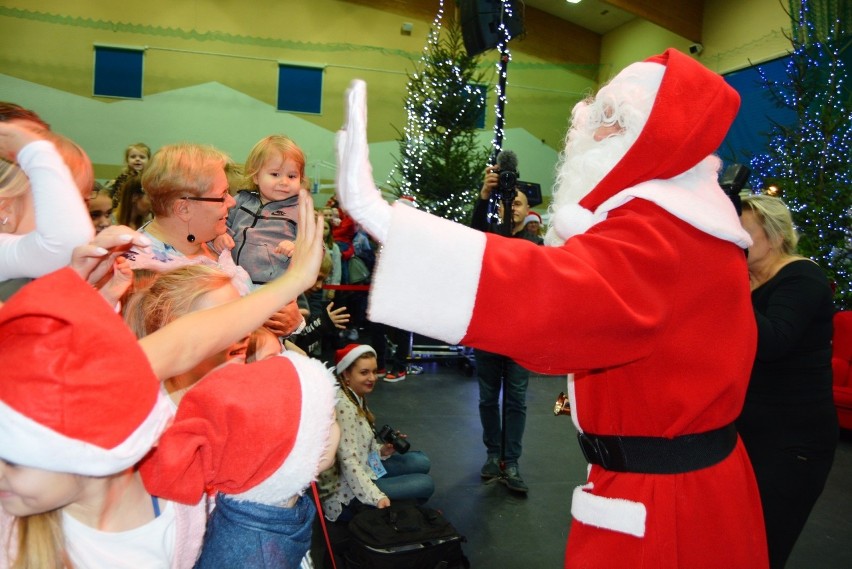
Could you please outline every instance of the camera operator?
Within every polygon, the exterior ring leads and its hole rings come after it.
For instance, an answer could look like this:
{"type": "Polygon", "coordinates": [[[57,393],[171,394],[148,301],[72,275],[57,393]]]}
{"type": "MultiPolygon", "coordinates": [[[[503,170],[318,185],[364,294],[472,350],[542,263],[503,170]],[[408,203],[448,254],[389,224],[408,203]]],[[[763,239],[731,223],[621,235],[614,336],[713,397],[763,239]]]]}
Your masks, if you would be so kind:
{"type": "MultiPolygon", "coordinates": [[[[526,395],[530,372],[506,356],[474,349],[479,386],[479,410],[487,459],[480,472],[482,480],[487,481],[497,478],[511,491],[526,494],[529,489],[519,473],[518,463],[522,450],[522,442],[526,419],[526,395]],[[500,393],[504,386],[505,375],[505,391],[503,401],[506,414],[501,414],[500,393]]],[[[471,227],[483,231],[491,231],[492,225],[487,218],[492,194],[500,188],[500,165],[486,166],[483,184],[472,214],[471,227]]],[[[525,220],[530,211],[529,198],[524,192],[513,187],[508,190],[514,193],[511,210],[511,237],[524,239],[540,245],[543,240],[524,231],[525,220]]],[[[513,166],[517,159],[500,160],[505,153],[498,155],[498,164],[513,166]]],[[[503,178],[517,181],[517,173],[513,176],[503,178]]]]}
{"type": "MultiPolygon", "coordinates": [[[[500,180],[500,167],[496,164],[486,166],[484,179],[479,198],[474,207],[472,215],[471,227],[483,231],[488,231],[490,227],[488,215],[490,201],[493,192],[499,188],[500,180]]],[[[524,231],[525,219],[531,210],[528,196],[523,192],[516,189],[512,204],[512,214],[511,219],[512,223],[511,236],[524,238],[538,244],[542,244],[542,239],[527,235],[524,231]]],[[[513,177],[517,181],[517,174],[513,177]]]]}
{"type": "Polygon", "coordinates": [[[374,416],[367,406],[366,395],[372,392],[377,382],[377,359],[375,350],[366,344],[349,344],[336,352],[336,369],[340,392],[336,406],[336,416],[341,432],[341,441],[337,451],[335,464],[319,476],[319,486],[324,516],[331,521],[348,521],[361,505],[382,508],[390,506],[391,500],[415,500],[424,504],[434,492],[434,482],[428,473],[431,465],[429,458],[420,451],[407,451],[408,444],[404,436],[386,425],[381,429],[376,429],[374,416]],[[380,432],[383,438],[381,443],[376,439],[380,432]]]}

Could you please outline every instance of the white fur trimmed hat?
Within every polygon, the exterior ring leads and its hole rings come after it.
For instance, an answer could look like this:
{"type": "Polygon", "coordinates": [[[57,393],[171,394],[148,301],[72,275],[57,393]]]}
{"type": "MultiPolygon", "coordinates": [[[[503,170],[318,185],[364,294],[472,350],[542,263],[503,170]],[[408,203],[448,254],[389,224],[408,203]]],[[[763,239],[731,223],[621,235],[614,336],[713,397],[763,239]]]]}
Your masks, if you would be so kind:
{"type": "Polygon", "coordinates": [[[190,389],[182,399],[173,423],[163,434],[157,446],[140,465],[140,471],[146,488],[151,494],[186,504],[197,504],[205,492],[222,492],[237,499],[273,505],[299,494],[313,481],[328,445],[334,417],[336,390],[333,378],[321,362],[291,352],[249,364],[228,364],[210,374],[190,389]]]}
{"type": "Polygon", "coordinates": [[[104,476],[120,472],[136,464],[148,452],[172,416],[171,408],[150,365],[135,336],[99,293],[68,267],[35,280],[18,291],[0,310],[0,432],[0,458],[24,466],[52,471],[92,476],[104,476]]]}
{"type": "Polygon", "coordinates": [[[352,343],[336,351],[335,356],[336,368],[336,372],[339,376],[362,355],[369,353],[376,357],[376,352],[371,346],[364,344],[356,344],[352,343]]]}

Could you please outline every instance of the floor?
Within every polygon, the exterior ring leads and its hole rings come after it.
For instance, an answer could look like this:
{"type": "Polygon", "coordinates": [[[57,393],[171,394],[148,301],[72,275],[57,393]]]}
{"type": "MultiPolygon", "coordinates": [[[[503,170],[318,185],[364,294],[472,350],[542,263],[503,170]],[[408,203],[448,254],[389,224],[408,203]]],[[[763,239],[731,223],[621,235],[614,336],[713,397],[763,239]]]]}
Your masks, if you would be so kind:
{"type": "MultiPolygon", "coordinates": [[[[554,416],[552,410],[556,396],[565,388],[564,378],[532,375],[528,392],[528,411],[521,472],[530,489],[527,497],[513,495],[500,483],[482,483],[479,470],[485,458],[477,407],[478,383],[456,359],[424,363],[424,373],[393,384],[381,382],[368,400],[380,425],[386,423],[408,435],[412,448],[425,451],[432,460],[436,491],[429,504],[441,510],[467,539],[464,550],[474,569],[532,569],[561,567],[570,520],[570,498],[572,489],[584,481],[586,464],[576,443],[574,426],[568,416],[554,416]]],[[[852,436],[845,434],[840,443],[828,484],[792,554],[786,569],[849,569],[852,565],[852,436]]]]}

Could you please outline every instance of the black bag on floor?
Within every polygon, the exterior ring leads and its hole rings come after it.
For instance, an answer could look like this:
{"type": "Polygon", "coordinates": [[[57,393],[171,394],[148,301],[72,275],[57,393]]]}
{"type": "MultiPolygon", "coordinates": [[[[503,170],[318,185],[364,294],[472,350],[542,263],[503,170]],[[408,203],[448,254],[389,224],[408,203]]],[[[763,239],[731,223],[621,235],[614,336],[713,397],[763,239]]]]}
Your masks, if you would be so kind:
{"type": "Polygon", "coordinates": [[[364,510],[356,514],[349,524],[351,539],[346,556],[348,569],[467,569],[470,565],[462,551],[461,544],[465,539],[439,511],[417,505],[394,502],[389,508],[364,510]]]}

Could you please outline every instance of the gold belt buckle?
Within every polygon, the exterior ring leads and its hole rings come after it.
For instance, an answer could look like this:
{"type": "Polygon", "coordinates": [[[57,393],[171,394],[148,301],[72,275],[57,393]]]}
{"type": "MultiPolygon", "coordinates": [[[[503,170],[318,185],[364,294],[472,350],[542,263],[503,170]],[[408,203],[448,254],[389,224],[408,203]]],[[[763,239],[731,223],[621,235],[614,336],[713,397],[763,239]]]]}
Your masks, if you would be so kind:
{"type": "Polygon", "coordinates": [[[556,400],[553,411],[554,416],[565,415],[571,415],[570,401],[564,392],[560,392],[556,400]]]}

